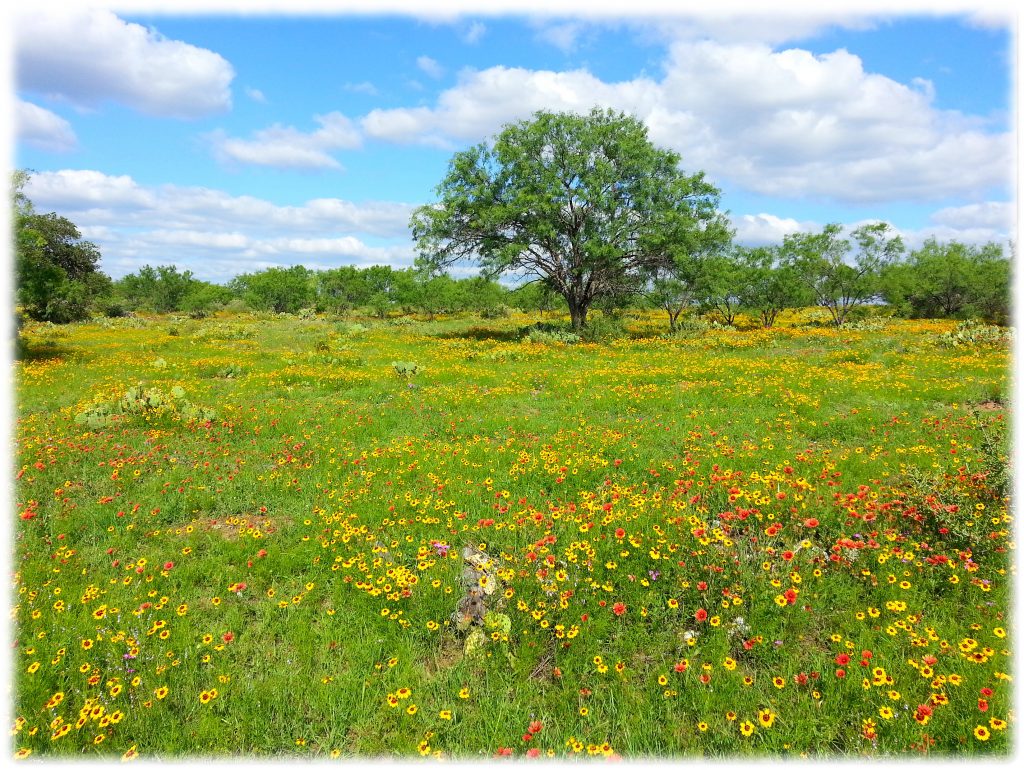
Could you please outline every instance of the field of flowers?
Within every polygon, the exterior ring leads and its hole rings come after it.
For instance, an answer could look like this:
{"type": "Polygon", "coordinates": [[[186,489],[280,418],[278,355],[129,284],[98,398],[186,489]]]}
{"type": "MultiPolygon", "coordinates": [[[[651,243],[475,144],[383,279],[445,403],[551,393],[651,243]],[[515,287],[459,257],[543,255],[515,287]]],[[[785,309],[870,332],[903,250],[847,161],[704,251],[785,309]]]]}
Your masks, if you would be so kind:
{"type": "Polygon", "coordinates": [[[508,319],[368,320],[274,317],[104,319],[65,327],[29,324],[15,374],[11,753],[18,757],[376,756],[855,756],[1008,754],[1013,723],[1009,609],[1014,546],[1008,504],[1009,342],[945,343],[951,323],[895,321],[859,329],[815,328],[784,317],[775,330],[711,330],[664,338],[662,317],[634,317],[629,338],[600,345],[525,342],[517,331],[537,319],[515,314],[508,319]]]}

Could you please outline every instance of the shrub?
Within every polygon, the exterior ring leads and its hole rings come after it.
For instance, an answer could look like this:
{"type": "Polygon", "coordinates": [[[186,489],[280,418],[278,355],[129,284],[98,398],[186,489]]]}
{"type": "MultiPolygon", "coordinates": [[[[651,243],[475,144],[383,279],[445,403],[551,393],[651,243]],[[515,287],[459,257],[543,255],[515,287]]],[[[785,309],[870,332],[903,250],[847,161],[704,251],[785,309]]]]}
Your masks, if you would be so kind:
{"type": "Polygon", "coordinates": [[[626,333],[623,321],[606,313],[596,316],[592,316],[582,329],[579,335],[582,341],[596,343],[606,342],[615,339],[624,337],[626,333]]]}
{"type": "Polygon", "coordinates": [[[480,317],[484,319],[499,319],[509,317],[511,310],[506,304],[499,304],[492,306],[483,308],[480,312],[480,317]]]}
{"type": "Polygon", "coordinates": [[[526,342],[545,344],[574,344],[580,342],[580,336],[562,326],[552,323],[538,322],[521,330],[522,340],[526,342]]]}
{"type": "Polygon", "coordinates": [[[420,367],[416,363],[412,362],[393,361],[392,366],[397,375],[409,378],[416,374],[420,371],[420,367]]]}
{"type": "Polygon", "coordinates": [[[958,323],[955,329],[939,335],[938,342],[940,346],[953,348],[962,347],[975,347],[985,345],[996,345],[1012,339],[1012,330],[996,326],[987,325],[979,321],[971,319],[958,323]]]}

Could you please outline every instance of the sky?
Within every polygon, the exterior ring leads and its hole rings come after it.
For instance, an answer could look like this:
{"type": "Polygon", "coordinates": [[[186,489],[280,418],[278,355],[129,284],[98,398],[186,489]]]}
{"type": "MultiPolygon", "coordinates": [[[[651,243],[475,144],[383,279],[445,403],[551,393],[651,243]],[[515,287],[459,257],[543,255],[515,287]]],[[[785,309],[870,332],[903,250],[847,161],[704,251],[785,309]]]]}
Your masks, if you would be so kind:
{"type": "Polygon", "coordinates": [[[177,3],[68,4],[41,2],[11,15],[11,165],[34,172],[26,191],[37,210],[68,216],[101,249],[101,269],[115,279],[146,265],[173,265],[215,283],[270,266],[411,265],[416,251],[407,226],[414,207],[432,202],[452,155],[541,110],[588,112],[595,105],[633,114],[646,124],[651,142],[678,152],[685,172],[703,171],[722,192],[721,203],[743,244],[779,243],[787,233],[882,220],[891,223],[912,249],[928,239],[1007,243],[1016,228],[1015,34],[1005,3],[884,4],[868,0],[855,6],[720,2],[717,14],[685,14],[645,0],[613,5],[564,1],[499,4],[483,15],[470,4],[387,3],[375,15],[352,3],[247,3],[244,8],[183,0],[177,3]]]}

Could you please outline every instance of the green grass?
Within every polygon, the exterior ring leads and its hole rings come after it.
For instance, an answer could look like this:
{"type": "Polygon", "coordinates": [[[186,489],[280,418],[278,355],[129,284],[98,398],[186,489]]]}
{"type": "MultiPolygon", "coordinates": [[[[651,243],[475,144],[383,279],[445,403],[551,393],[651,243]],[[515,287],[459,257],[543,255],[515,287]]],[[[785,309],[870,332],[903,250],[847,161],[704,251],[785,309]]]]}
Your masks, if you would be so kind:
{"type": "Polygon", "coordinates": [[[943,348],[943,322],[894,322],[875,332],[798,327],[790,316],[773,331],[716,331],[665,340],[657,315],[632,320],[630,336],[601,345],[545,345],[520,341],[520,330],[537,319],[516,315],[507,319],[300,320],[295,318],[134,319],[26,329],[17,375],[15,579],[14,748],[41,756],[253,756],[493,755],[501,751],[661,757],[1008,753],[1010,729],[992,729],[989,718],[1010,722],[1009,626],[1011,528],[1006,473],[1008,347],[943,348]],[[461,549],[472,544],[501,563],[487,609],[509,617],[511,630],[468,656],[452,615],[464,591],[461,549]],[[99,402],[114,403],[137,382],[161,392],[164,404],[90,427],[75,418],[99,402]],[[216,412],[211,420],[186,419],[184,402],[216,412]],[[417,374],[400,375],[394,361],[417,363],[417,374]],[[913,716],[926,703],[933,711],[923,723],[913,716]]]}

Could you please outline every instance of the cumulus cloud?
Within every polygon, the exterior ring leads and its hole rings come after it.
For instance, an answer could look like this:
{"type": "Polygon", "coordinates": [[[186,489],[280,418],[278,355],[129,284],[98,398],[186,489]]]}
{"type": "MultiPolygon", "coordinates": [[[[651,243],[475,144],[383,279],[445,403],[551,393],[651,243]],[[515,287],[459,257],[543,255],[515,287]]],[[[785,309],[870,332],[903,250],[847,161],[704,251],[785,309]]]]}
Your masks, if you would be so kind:
{"type": "Polygon", "coordinates": [[[335,150],[357,148],[362,144],[359,132],[350,119],[337,111],[323,116],[315,116],[315,120],[322,127],[310,133],[304,133],[292,127],[276,125],[255,132],[251,139],[241,139],[229,137],[222,132],[215,132],[209,136],[216,154],[221,160],[253,165],[259,165],[295,169],[341,169],[340,163],[330,154],[335,150]]]}
{"type": "MultiPolygon", "coordinates": [[[[908,250],[920,248],[929,238],[941,242],[956,241],[970,245],[993,243],[1004,245],[1014,237],[1015,221],[1015,206],[1011,203],[1000,201],[988,201],[983,203],[939,209],[930,215],[927,223],[920,227],[912,228],[892,225],[894,234],[900,236],[908,250]]],[[[820,232],[825,223],[777,216],[769,213],[757,213],[730,217],[736,232],[735,241],[747,246],[781,245],[786,235],[799,232],[820,232]]],[[[841,223],[845,236],[858,227],[882,221],[876,217],[841,223]]]]}
{"type": "Polygon", "coordinates": [[[330,198],[313,199],[299,206],[281,206],[253,196],[237,196],[207,188],[170,185],[144,186],[127,176],[114,176],[91,170],[66,170],[34,174],[24,190],[40,212],[54,210],[71,219],[102,251],[101,269],[116,278],[147,264],[175,264],[206,280],[225,281],[237,274],[272,266],[304,264],[310,267],[328,267],[346,264],[390,264],[397,267],[412,265],[414,251],[407,228],[413,205],[393,202],[355,202],[330,198]]]}
{"type": "Polygon", "coordinates": [[[51,111],[34,104],[20,100],[15,101],[15,125],[18,139],[40,149],[55,152],[65,152],[77,148],[77,138],[69,122],[51,111]]]}
{"type": "Polygon", "coordinates": [[[217,53],[184,42],[166,39],[155,30],[121,20],[109,11],[63,7],[17,14],[14,21],[14,46],[17,88],[68,101],[80,107],[94,107],[106,101],[115,101],[146,114],[164,117],[192,118],[225,111],[231,107],[230,85],[235,73],[231,65],[217,53]]]}
{"type": "Polygon", "coordinates": [[[980,227],[996,229],[1009,233],[1013,228],[1017,218],[1017,210],[1014,204],[1007,202],[988,201],[956,207],[948,207],[935,212],[930,218],[935,225],[955,228],[962,227],[980,227]]]}
{"type": "Polygon", "coordinates": [[[765,44],[724,44],[705,40],[672,44],[661,80],[641,77],[610,84],[583,70],[559,72],[497,66],[480,71],[464,71],[455,86],[442,92],[433,106],[374,110],[360,121],[367,136],[385,141],[443,146],[453,142],[478,141],[496,132],[506,122],[526,118],[539,109],[587,111],[593,106],[612,107],[635,115],[647,123],[653,142],[680,151],[687,167],[704,169],[713,178],[763,194],[796,197],[823,197],[839,201],[932,200],[1008,189],[1012,141],[1009,134],[988,131],[982,120],[934,107],[930,83],[904,83],[866,71],[860,58],[842,49],[819,56],[802,49],[774,50],[765,44]]]}
{"type": "Polygon", "coordinates": [[[735,241],[746,246],[761,246],[781,244],[786,236],[798,232],[810,232],[822,229],[819,225],[811,221],[801,221],[791,218],[783,218],[767,213],[745,214],[731,217],[731,222],[735,230],[735,241]]]}
{"type": "Polygon", "coordinates": [[[444,67],[435,60],[428,56],[424,55],[418,57],[416,61],[417,67],[431,78],[438,79],[442,77],[445,71],[444,67]]]}

